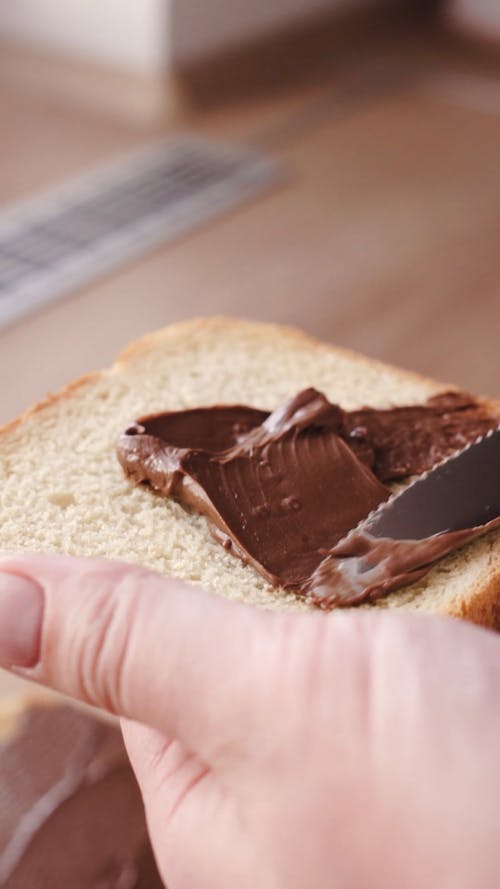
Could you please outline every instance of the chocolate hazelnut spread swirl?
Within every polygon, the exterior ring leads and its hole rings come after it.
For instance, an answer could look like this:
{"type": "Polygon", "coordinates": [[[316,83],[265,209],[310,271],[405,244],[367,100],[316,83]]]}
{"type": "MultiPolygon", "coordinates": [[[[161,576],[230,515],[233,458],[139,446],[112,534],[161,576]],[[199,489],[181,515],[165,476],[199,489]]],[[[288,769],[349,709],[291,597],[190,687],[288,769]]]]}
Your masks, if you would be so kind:
{"type": "MultiPolygon", "coordinates": [[[[281,586],[325,607],[350,604],[349,595],[329,603],[316,597],[313,579],[338,542],[392,493],[385,483],[418,475],[498,424],[479,403],[465,393],[449,392],[430,398],[426,404],[386,409],[365,408],[349,412],[328,401],[322,393],[308,388],[270,413],[242,405],[203,407],[140,418],[120,436],[117,455],[127,475],[205,515],[216,539],[245,562],[250,563],[274,586],[281,586]]],[[[355,602],[363,601],[363,594],[356,590],[355,602]]],[[[410,582],[399,572],[400,585],[410,582]]],[[[381,587],[378,594],[383,595],[387,588],[381,587]]]]}

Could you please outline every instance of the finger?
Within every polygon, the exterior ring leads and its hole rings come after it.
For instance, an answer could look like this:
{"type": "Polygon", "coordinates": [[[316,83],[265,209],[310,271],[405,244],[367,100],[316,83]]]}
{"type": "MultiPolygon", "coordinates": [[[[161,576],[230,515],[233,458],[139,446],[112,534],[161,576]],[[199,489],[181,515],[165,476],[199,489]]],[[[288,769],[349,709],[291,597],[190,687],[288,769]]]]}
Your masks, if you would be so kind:
{"type": "Polygon", "coordinates": [[[167,884],[187,888],[195,885],[201,889],[217,889],[221,886],[237,886],[244,889],[255,884],[249,875],[256,873],[255,850],[242,823],[238,805],[219,782],[215,773],[209,771],[193,756],[187,753],[177,741],[168,741],[158,731],[130,721],[122,720],[122,729],[127,749],[143,795],[149,831],[160,869],[167,884]]]}
{"type": "Polygon", "coordinates": [[[259,683],[265,686],[266,664],[272,651],[273,619],[279,617],[225,600],[177,580],[164,578],[141,568],[117,562],[57,556],[27,555],[0,561],[0,663],[7,667],[31,667],[30,676],[39,682],[108,711],[154,726],[166,735],[177,737],[189,749],[204,757],[227,745],[232,728],[243,736],[252,715],[253,692],[257,692],[259,683]]]}

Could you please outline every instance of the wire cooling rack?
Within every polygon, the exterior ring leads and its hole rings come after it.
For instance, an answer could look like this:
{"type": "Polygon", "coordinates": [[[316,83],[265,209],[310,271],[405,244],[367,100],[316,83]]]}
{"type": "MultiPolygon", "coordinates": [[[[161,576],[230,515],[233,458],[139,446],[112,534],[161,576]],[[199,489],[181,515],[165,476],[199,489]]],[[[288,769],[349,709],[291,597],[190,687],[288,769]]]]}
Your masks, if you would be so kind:
{"type": "Polygon", "coordinates": [[[169,241],[241,203],[274,184],[279,178],[279,166],[276,161],[248,148],[218,144],[189,135],[155,144],[17,206],[4,209],[0,214],[0,328],[43,305],[70,293],[115,266],[139,256],[155,246],[169,241]]]}

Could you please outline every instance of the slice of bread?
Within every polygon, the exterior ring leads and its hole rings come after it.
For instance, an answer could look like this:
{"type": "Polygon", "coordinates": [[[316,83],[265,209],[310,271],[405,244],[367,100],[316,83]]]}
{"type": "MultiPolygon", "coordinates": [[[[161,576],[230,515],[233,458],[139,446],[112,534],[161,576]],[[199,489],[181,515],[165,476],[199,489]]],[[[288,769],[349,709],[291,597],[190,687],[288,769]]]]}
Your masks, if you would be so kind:
{"type": "MultiPolygon", "coordinates": [[[[304,602],[281,590],[272,589],[255,571],[227,553],[211,536],[204,518],[185,512],[182,507],[126,480],[115,454],[116,437],[137,415],[214,403],[244,403],[270,410],[301,389],[312,385],[346,408],[418,403],[447,386],[315,341],[289,328],[223,319],[202,319],[165,328],[130,345],[110,369],[84,377],[0,430],[0,555],[21,551],[51,551],[128,560],[202,584],[217,593],[264,607],[306,609],[304,602]]],[[[402,607],[463,617],[485,625],[500,627],[500,532],[483,537],[440,562],[422,581],[380,600],[375,607],[402,607]]]]}

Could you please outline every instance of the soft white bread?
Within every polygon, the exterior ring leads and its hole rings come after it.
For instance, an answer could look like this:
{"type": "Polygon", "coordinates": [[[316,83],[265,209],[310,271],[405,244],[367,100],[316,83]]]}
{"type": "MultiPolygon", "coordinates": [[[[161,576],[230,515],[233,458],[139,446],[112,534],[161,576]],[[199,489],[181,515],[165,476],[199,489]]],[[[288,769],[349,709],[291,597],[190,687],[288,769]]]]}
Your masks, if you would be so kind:
{"type": "MultiPolygon", "coordinates": [[[[293,596],[272,588],[250,567],[244,566],[214,541],[202,516],[188,514],[175,502],[160,498],[126,480],[114,452],[117,436],[135,417],[146,413],[213,403],[245,403],[270,410],[303,387],[314,386],[346,408],[417,403],[446,387],[438,383],[317,342],[296,331],[275,326],[221,319],[207,319],[170,326],[129,345],[110,369],[84,377],[0,430],[0,555],[20,551],[50,551],[123,559],[200,583],[216,593],[266,607],[299,609],[307,607],[293,596]]],[[[423,581],[380,600],[377,607],[403,607],[464,617],[486,625],[500,627],[500,533],[496,532],[473,543],[439,563],[423,581]]]]}

